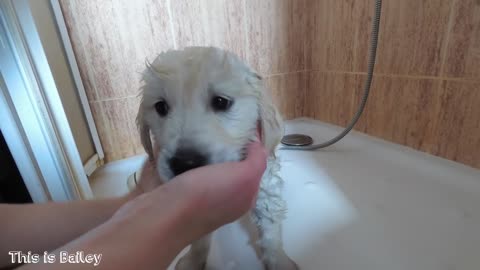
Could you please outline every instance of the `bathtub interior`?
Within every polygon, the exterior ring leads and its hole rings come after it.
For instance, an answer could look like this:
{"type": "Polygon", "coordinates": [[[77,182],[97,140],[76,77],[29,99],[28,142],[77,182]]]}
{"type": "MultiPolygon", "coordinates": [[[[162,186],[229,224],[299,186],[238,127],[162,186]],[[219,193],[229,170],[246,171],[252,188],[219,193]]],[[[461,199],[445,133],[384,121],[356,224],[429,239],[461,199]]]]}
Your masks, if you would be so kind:
{"type": "MultiPolygon", "coordinates": [[[[283,226],[284,248],[303,270],[316,269],[339,270],[414,269],[431,270],[446,269],[479,270],[480,264],[480,171],[446,160],[352,131],[346,138],[330,148],[313,152],[309,151],[278,151],[282,166],[281,174],[285,181],[284,193],[289,209],[283,226]]],[[[210,269],[261,269],[254,251],[248,243],[252,236],[244,222],[237,222],[223,227],[214,234],[209,260],[210,269]]],[[[97,197],[117,196],[127,192],[126,178],[140,167],[146,156],[138,156],[108,164],[93,175],[91,181],[93,191],[97,197]]],[[[316,142],[325,141],[339,132],[341,128],[310,119],[301,118],[286,122],[286,133],[305,133],[313,137],[316,142]]],[[[169,269],[174,269],[175,260],[169,269]]]]}

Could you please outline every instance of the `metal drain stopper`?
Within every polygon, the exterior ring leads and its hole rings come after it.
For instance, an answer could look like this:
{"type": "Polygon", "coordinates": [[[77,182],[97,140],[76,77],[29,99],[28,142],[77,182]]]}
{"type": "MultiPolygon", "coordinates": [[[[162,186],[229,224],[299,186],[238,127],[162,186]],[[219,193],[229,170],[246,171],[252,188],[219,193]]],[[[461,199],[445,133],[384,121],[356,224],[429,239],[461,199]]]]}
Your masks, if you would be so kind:
{"type": "Polygon", "coordinates": [[[310,145],[313,143],[313,139],[310,136],[302,134],[288,134],[290,135],[286,135],[282,138],[281,143],[288,146],[305,146],[310,145]]]}

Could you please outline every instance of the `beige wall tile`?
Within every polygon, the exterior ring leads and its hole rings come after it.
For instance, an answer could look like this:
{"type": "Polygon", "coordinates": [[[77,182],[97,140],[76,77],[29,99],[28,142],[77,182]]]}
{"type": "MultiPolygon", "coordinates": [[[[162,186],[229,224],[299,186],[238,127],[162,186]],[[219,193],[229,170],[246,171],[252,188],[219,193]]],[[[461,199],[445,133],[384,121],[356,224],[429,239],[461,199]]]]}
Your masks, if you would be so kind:
{"type": "Polygon", "coordinates": [[[84,87],[86,92],[87,98],[89,101],[98,100],[98,96],[96,90],[94,82],[94,77],[90,73],[89,63],[84,46],[84,39],[85,33],[86,27],[79,27],[78,25],[79,23],[77,14],[80,12],[86,12],[86,7],[79,5],[77,5],[75,1],[59,0],[63,15],[69,35],[73,49],[77,62],[84,87]]]}
{"type": "MultiPolygon", "coordinates": [[[[442,47],[445,41],[451,4],[451,0],[428,0],[424,1],[410,0],[401,1],[387,0],[383,2],[376,72],[386,74],[419,75],[437,75],[440,70],[442,47]]],[[[374,1],[360,1],[312,0],[307,2],[308,21],[307,28],[307,67],[314,70],[327,71],[366,72],[371,33],[371,21],[373,17],[373,7],[374,1]]]]}
{"type": "MultiPolygon", "coordinates": [[[[441,82],[437,80],[405,78],[380,76],[375,76],[366,109],[356,128],[358,130],[374,136],[418,149],[431,146],[433,124],[436,117],[436,107],[438,103],[438,89],[441,82]]],[[[357,90],[355,100],[354,111],[358,106],[363,90],[357,90]]]]}
{"type": "Polygon", "coordinates": [[[307,57],[306,64],[308,69],[324,71],[334,71],[365,72],[367,68],[367,56],[368,46],[370,39],[370,22],[372,15],[373,8],[372,1],[354,1],[320,0],[308,0],[306,4],[307,23],[306,38],[307,57]]]}
{"type": "Polygon", "coordinates": [[[100,100],[123,97],[134,95],[138,92],[140,77],[146,59],[151,60],[158,53],[173,46],[173,40],[170,32],[164,30],[169,28],[168,10],[165,1],[144,0],[128,1],[130,0],[112,1],[94,0],[90,1],[72,0],[61,0],[67,23],[69,22],[69,31],[72,41],[75,45],[75,52],[81,64],[79,66],[87,84],[87,90],[90,100],[100,100]]]}
{"type": "MultiPolygon", "coordinates": [[[[150,60],[165,49],[195,45],[215,45],[231,50],[245,59],[266,78],[265,83],[286,119],[307,116],[343,126],[350,122],[360,100],[364,82],[367,62],[373,6],[373,1],[347,0],[231,0],[170,1],[171,15],[166,1],[144,0],[132,1],[128,0],[108,1],[60,0],[74,49],[99,133],[108,160],[114,160],[144,152],[140,144],[135,122],[139,99],[131,97],[138,93],[145,58],[150,60]]],[[[455,80],[442,81],[441,76],[475,80],[480,77],[480,6],[477,0],[384,0],[376,70],[381,75],[375,76],[366,110],[356,127],[359,131],[480,168],[480,122],[480,83],[455,80]]]]}
{"type": "Polygon", "coordinates": [[[404,0],[400,1],[394,0],[384,0],[377,60],[376,71],[385,74],[418,75],[434,76],[439,74],[440,71],[442,52],[446,40],[450,10],[452,4],[452,0],[404,0]]]}
{"type": "Polygon", "coordinates": [[[246,11],[248,42],[248,55],[249,63],[258,71],[264,75],[293,72],[305,69],[305,32],[306,26],[305,4],[306,0],[246,0],[246,11]]]}
{"type": "Polygon", "coordinates": [[[177,47],[182,48],[186,46],[215,46],[232,51],[238,55],[243,59],[246,59],[246,47],[245,18],[243,0],[227,1],[229,0],[201,0],[197,1],[183,0],[171,1],[173,24],[173,29],[177,44],[177,47]]]}
{"type": "Polygon", "coordinates": [[[436,117],[432,118],[435,123],[433,142],[433,147],[430,149],[426,149],[434,154],[475,167],[480,168],[480,91],[480,83],[469,82],[443,81],[441,87],[440,101],[438,105],[436,117]]]}
{"type": "Polygon", "coordinates": [[[110,138],[110,130],[108,126],[108,124],[105,118],[104,108],[104,104],[101,102],[95,101],[97,102],[91,102],[89,103],[92,114],[99,137],[102,147],[108,159],[108,155],[107,153],[113,148],[112,145],[110,138]]]}
{"type": "Polygon", "coordinates": [[[136,115],[138,110],[138,105],[141,99],[135,98],[122,98],[113,100],[101,101],[91,103],[92,111],[99,131],[99,135],[105,152],[105,160],[108,162],[128,157],[143,152],[141,147],[140,138],[135,122],[136,115]]]}
{"type": "Polygon", "coordinates": [[[456,0],[453,8],[452,21],[452,26],[449,37],[444,68],[444,76],[451,77],[456,77],[480,80],[480,2],[477,0],[456,0]]]}
{"type": "Polygon", "coordinates": [[[306,91],[306,85],[307,73],[303,72],[299,72],[297,73],[285,74],[269,77],[265,79],[265,85],[269,91],[275,104],[281,113],[284,119],[291,119],[303,116],[304,114],[304,107],[306,91]]]}
{"type": "MultiPolygon", "coordinates": [[[[384,76],[375,76],[366,109],[354,129],[367,134],[462,163],[473,167],[480,168],[480,108],[480,83],[441,80],[384,76]]],[[[357,109],[363,93],[363,85],[366,75],[317,72],[311,72],[307,79],[306,115],[327,122],[342,126],[350,122],[357,109]]]]}
{"type": "Polygon", "coordinates": [[[353,116],[352,108],[354,101],[355,90],[360,88],[363,82],[365,76],[361,75],[313,71],[309,73],[307,80],[307,97],[305,105],[306,115],[324,121],[341,126],[345,126],[353,116]]]}

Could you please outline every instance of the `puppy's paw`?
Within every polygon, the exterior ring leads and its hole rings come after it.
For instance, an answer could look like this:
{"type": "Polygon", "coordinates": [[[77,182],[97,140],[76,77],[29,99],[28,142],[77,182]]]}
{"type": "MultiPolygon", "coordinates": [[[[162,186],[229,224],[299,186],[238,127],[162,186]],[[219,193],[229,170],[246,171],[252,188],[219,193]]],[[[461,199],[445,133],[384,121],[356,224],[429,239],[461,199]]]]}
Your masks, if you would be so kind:
{"type": "Polygon", "coordinates": [[[175,270],[206,270],[206,262],[202,262],[193,258],[187,254],[187,255],[181,258],[177,263],[175,267],[175,270]]]}

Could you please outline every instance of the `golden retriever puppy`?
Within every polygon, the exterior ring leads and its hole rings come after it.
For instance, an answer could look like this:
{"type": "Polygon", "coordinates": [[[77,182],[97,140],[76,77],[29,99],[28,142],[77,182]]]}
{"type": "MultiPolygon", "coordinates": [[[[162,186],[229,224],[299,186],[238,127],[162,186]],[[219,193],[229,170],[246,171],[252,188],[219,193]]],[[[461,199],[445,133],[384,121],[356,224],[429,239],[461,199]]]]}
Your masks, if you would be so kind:
{"type": "MultiPolygon", "coordinates": [[[[262,253],[261,260],[267,270],[293,270],[299,268],[284,252],[282,244],[281,224],[285,216],[286,206],[281,194],[283,180],[278,176],[279,164],[275,156],[275,150],[283,134],[283,130],[281,117],[264,88],[262,78],[232,53],[214,47],[189,47],[182,50],[171,50],[160,54],[147,68],[144,74],[144,84],[141,102],[137,118],[142,143],[150,158],[156,157],[158,173],[165,182],[188,170],[208,164],[241,160],[245,155],[246,145],[257,138],[257,129],[260,130],[262,142],[270,153],[267,168],[262,179],[256,205],[248,214],[258,230],[259,238],[258,244],[262,253]]],[[[185,270],[205,269],[210,243],[210,234],[192,244],[190,250],[176,265],[176,269],[185,270]]]]}

